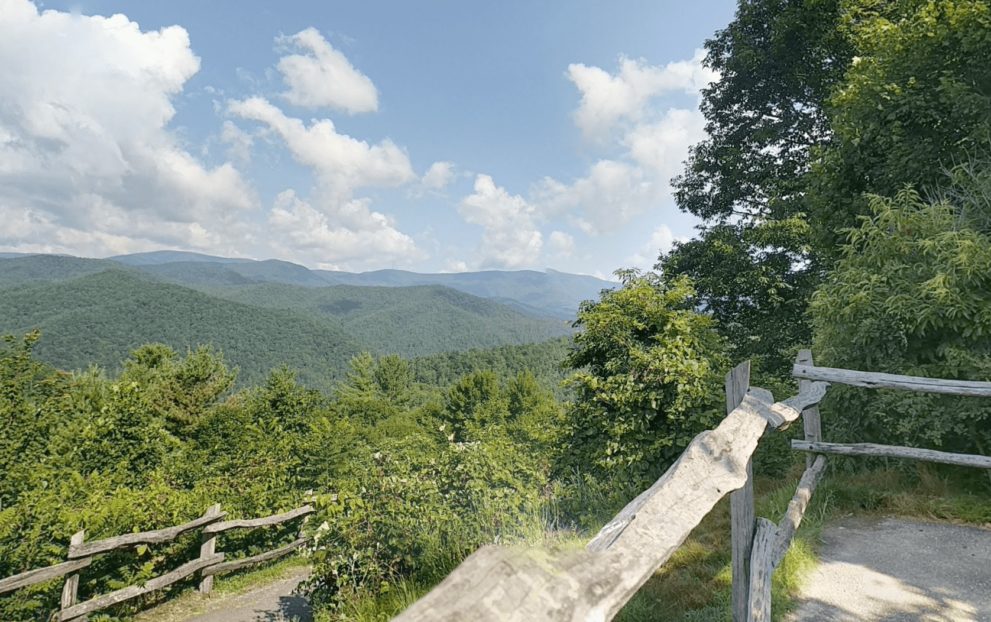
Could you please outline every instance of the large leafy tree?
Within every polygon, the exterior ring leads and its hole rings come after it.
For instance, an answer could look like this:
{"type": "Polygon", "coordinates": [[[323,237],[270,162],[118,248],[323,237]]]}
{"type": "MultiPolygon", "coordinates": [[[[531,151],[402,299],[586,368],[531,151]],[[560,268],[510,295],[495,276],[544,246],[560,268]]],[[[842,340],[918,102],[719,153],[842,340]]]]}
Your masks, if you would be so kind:
{"type": "Polygon", "coordinates": [[[985,152],[991,142],[991,38],[991,7],[986,0],[905,0],[889,3],[853,2],[843,25],[857,49],[842,85],[829,100],[834,139],[822,149],[813,178],[812,211],[817,244],[825,253],[838,254],[843,229],[856,225],[858,216],[869,213],[866,192],[890,196],[909,183],[922,192],[937,194],[954,179],[945,172],[985,152]]]}
{"type": "Polygon", "coordinates": [[[620,475],[631,483],[654,477],[680,454],[693,436],[718,419],[723,407],[721,373],[727,365],[724,342],[713,328],[712,319],[691,309],[693,290],[686,278],[663,282],[654,275],[643,276],[632,272],[621,274],[623,285],[620,289],[604,291],[599,301],[587,301],[581,306],[576,324],[580,329],[566,363],[577,371],[570,380],[576,393],[570,416],[571,431],[562,460],[564,470],[577,470],[605,477],[620,475]]]}
{"type": "Polygon", "coordinates": [[[667,277],[690,275],[696,286],[699,305],[714,315],[733,346],[735,358],[755,358],[757,366],[777,371],[786,368],[790,358],[789,346],[808,337],[808,328],[804,318],[805,302],[821,271],[809,247],[806,221],[807,186],[814,148],[829,140],[831,132],[824,104],[841,79],[853,51],[839,27],[843,12],[841,0],[741,0],[735,20],[706,43],[706,64],[722,77],[703,92],[701,109],[706,119],[707,138],[693,147],[684,172],[673,181],[678,207],[703,219],[699,237],[678,246],[657,265],[667,277]]]}

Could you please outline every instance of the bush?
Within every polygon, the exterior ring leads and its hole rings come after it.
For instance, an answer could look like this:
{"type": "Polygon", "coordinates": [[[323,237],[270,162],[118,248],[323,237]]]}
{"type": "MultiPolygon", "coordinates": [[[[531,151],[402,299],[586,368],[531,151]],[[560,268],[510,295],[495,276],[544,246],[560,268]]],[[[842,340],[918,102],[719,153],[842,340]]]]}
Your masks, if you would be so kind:
{"type": "MultiPolygon", "coordinates": [[[[905,190],[892,199],[871,197],[872,216],[851,232],[840,263],[814,297],[812,306],[817,362],[831,366],[933,377],[985,380],[991,377],[991,238],[963,224],[959,209],[945,203],[925,203],[915,191],[905,190]]],[[[991,409],[980,399],[835,387],[824,406],[829,439],[869,441],[941,448],[952,451],[987,453],[991,450],[991,409]]]]}

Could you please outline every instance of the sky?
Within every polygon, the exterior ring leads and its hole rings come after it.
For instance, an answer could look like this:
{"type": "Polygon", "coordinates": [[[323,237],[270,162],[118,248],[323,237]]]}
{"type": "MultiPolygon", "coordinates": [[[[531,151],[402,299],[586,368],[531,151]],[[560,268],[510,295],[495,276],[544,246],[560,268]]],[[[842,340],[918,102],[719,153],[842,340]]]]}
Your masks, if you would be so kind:
{"type": "Polygon", "coordinates": [[[284,259],[317,268],[359,271],[392,267],[427,272],[496,269],[551,269],[604,276],[625,267],[649,268],[674,241],[692,236],[696,221],[674,205],[668,180],[679,172],[690,147],[705,135],[698,93],[717,76],[702,65],[704,41],[733,18],[734,1],[574,0],[286,2],[174,0],[166,2],[0,0],[0,221],[0,251],[61,253],[95,257],[162,249],[188,250],[226,256],[284,259]]]}

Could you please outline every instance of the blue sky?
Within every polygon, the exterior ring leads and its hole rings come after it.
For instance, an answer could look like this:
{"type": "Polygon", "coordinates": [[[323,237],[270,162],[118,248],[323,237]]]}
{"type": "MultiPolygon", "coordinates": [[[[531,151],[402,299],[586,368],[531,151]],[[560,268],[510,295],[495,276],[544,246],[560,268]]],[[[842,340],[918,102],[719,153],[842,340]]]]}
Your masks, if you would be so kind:
{"type": "Polygon", "coordinates": [[[622,266],[651,266],[660,248],[692,234],[693,220],[676,209],[666,183],[702,132],[697,91],[715,77],[701,66],[701,43],[731,20],[735,3],[725,0],[692,3],[652,1],[486,2],[145,2],[0,0],[0,112],[0,250],[67,253],[94,256],[167,248],[260,258],[277,257],[316,267],[362,270],[396,266],[421,271],[540,268],[605,275],[622,266]]]}

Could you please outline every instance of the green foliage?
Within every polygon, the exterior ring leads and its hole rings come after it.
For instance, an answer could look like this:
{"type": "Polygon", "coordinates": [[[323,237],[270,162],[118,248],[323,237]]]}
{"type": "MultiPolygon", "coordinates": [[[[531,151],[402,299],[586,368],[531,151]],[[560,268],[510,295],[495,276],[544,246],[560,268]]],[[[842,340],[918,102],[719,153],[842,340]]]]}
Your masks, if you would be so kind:
{"type": "Polygon", "coordinates": [[[667,279],[688,275],[695,284],[698,305],[718,320],[717,328],[729,340],[734,360],[753,359],[755,375],[760,380],[763,370],[775,376],[787,376],[797,344],[807,343],[810,332],[805,316],[809,296],[821,278],[821,268],[810,242],[807,197],[808,176],[816,147],[830,141],[831,131],[825,103],[841,79],[854,50],[839,28],[844,13],[842,0],[763,0],[740,2],[735,19],[706,43],[706,64],[722,77],[703,92],[701,109],[705,117],[707,137],[692,148],[684,172],[673,181],[678,206],[704,220],[699,237],[678,245],[657,263],[667,279]]]}
{"type": "Polygon", "coordinates": [[[209,290],[213,294],[253,306],[292,311],[338,324],[371,351],[382,354],[396,354],[408,357],[463,350],[542,341],[570,333],[568,322],[524,313],[496,301],[480,298],[442,286],[390,287],[365,287],[341,285],[332,287],[302,287],[271,283],[253,286],[209,290]]]}
{"type": "Polygon", "coordinates": [[[575,346],[567,361],[577,371],[570,380],[576,392],[571,418],[570,450],[562,457],[562,466],[568,470],[580,470],[642,482],[656,475],[676,458],[693,436],[718,419],[722,406],[722,376],[727,366],[724,341],[715,333],[711,319],[689,308],[694,293],[686,278],[664,283],[652,275],[624,274],[622,289],[604,293],[599,302],[584,303],[577,324],[583,330],[575,336],[575,346]]]}
{"type": "MultiPolygon", "coordinates": [[[[850,232],[849,242],[835,271],[815,295],[813,306],[816,354],[826,365],[924,376],[984,380],[991,379],[991,272],[991,237],[960,225],[959,211],[944,203],[927,204],[912,190],[903,190],[893,199],[871,197],[872,216],[850,232]]],[[[934,447],[985,454],[991,446],[991,410],[979,400],[908,393],[853,391],[836,391],[828,406],[831,438],[934,447]]]]}
{"type": "Polygon", "coordinates": [[[891,3],[851,2],[845,28],[856,47],[856,57],[847,70],[845,81],[829,101],[834,141],[822,150],[813,185],[813,220],[823,252],[837,255],[840,230],[855,225],[857,216],[870,213],[864,192],[891,196],[906,184],[934,193],[948,184],[944,171],[963,162],[987,145],[991,132],[991,68],[985,60],[991,56],[991,7],[983,0],[907,0],[891,3]]]}
{"type": "Polygon", "coordinates": [[[785,377],[789,374],[797,344],[807,343],[811,333],[805,316],[809,297],[820,276],[818,270],[807,260],[809,227],[803,218],[792,217],[752,224],[718,224],[707,228],[701,237],[682,243],[672,252],[661,258],[659,265],[666,277],[689,276],[696,285],[695,303],[716,320],[716,327],[727,339],[733,361],[751,359],[755,380],[763,383],[762,372],[785,377]]]}
{"type": "Polygon", "coordinates": [[[341,375],[348,359],[362,349],[343,329],[330,322],[287,311],[258,308],[222,300],[185,288],[152,281],[125,271],[106,272],[58,283],[28,285],[5,289],[0,296],[0,332],[24,333],[39,327],[46,337],[35,348],[39,357],[63,368],[83,369],[92,364],[114,370],[132,349],[143,343],[159,342],[181,352],[208,343],[223,352],[226,359],[239,367],[241,381],[254,384],[264,379],[270,369],[284,363],[300,370],[308,384],[324,387],[341,375]]]}

